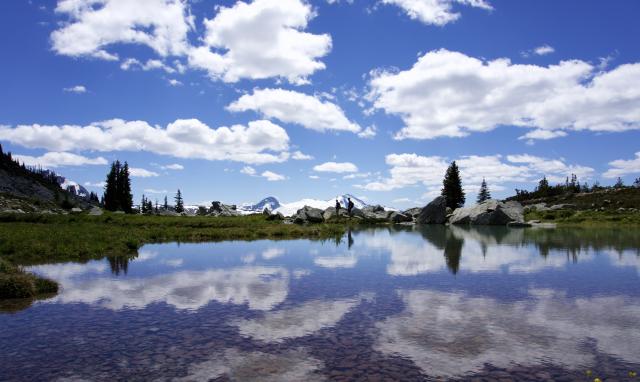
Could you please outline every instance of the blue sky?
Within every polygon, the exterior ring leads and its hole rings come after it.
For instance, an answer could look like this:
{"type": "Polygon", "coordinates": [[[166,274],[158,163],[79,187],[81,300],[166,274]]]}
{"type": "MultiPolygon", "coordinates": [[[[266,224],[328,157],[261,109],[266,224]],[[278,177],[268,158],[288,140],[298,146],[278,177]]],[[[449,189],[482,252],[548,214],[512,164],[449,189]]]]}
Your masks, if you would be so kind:
{"type": "Polygon", "coordinates": [[[497,198],[513,194],[513,188],[532,188],[544,174],[554,182],[575,172],[582,181],[612,184],[619,175],[629,184],[640,175],[640,56],[638,47],[640,3],[631,1],[382,0],[378,1],[276,0],[234,1],[124,0],[1,1],[0,6],[0,45],[3,49],[0,101],[0,143],[29,164],[42,164],[98,192],[111,160],[126,160],[136,170],[133,185],[136,201],[144,193],[160,200],[180,187],[188,204],[217,200],[233,203],[252,202],[271,194],[286,202],[306,198],[327,199],[337,194],[351,193],[375,202],[401,207],[424,204],[438,193],[446,164],[455,159],[461,166],[465,190],[472,201],[483,176],[497,198]]]}

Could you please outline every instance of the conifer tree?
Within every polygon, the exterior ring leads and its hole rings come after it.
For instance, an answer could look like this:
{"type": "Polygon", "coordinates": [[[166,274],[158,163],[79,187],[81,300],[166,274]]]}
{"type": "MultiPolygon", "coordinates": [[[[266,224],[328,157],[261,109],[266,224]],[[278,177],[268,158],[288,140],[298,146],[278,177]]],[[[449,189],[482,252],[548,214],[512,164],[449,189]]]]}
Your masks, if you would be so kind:
{"type": "Polygon", "coordinates": [[[455,161],[453,161],[447,170],[443,182],[443,186],[441,194],[446,197],[446,206],[455,209],[463,206],[465,202],[465,194],[462,187],[459,169],[455,161]]]}
{"type": "Polygon", "coordinates": [[[110,171],[107,176],[104,195],[104,209],[111,211],[116,211],[120,208],[118,192],[118,179],[120,171],[120,162],[116,160],[116,161],[112,163],[110,171]]]}
{"type": "Polygon", "coordinates": [[[181,192],[178,188],[175,198],[175,211],[178,213],[182,213],[184,210],[184,206],[183,199],[181,193],[181,192]]]}
{"type": "Polygon", "coordinates": [[[168,202],[166,194],[164,198],[164,203],[163,208],[165,211],[168,210],[169,206],[168,208],[168,202]]]}
{"type": "Polygon", "coordinates": [[[549,192],[550,188],[548,181],[545,175],[539,182],[538,186],[536,190],[540,195],[541,196],[547,196],[549,192]]]}
{"type": "Polygon", "coordinates": [[[618,189],[620,188],[624,188],[624,183],[620,176],[619,178],[618,176],[616,183],[615,182],[614,188],[618,189]]]}
{"type": "Polygon", "coordinates": [[[131,213],[132,209],[133,201],[133,197],[131,191],[131,184],[128,164],[126,161],[119,172],[118,181],[118,192],[120,208],[126,213],[131,213]]]}
{"type": "Polygon", "coordinates": [[[485,179],[483,178],[480,189],[477,199],[477,203],[481,203],[492,198],[489,190],[485,179]]]}
{"type": "Polygon", "coordinates": [[[140,207],[140,212],[143,214],[147,212],[147,206],[146,197],[143,193],[140,207]]]}

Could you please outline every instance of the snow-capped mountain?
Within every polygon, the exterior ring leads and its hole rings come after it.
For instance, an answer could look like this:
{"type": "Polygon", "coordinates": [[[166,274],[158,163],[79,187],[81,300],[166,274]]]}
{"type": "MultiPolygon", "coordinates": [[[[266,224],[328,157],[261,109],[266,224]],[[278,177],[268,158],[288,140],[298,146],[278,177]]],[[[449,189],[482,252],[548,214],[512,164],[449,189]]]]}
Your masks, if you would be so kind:
{"type": "Polygon", "coordinates": [[[263,212],[266,207],[269,211],[273,211],[279,208],[281,205],[277,198],[270,196],[263,199],[259,202],[255,204],[244,204],[239,208],[239,212],[244,214],[249,213],[259,213],[263,212]]]}
{"type": "Polygon", "coordinates": [[[65,190],[77,196],[85,198],[89,198],[90,194],[88,190],[84,187],[78,183],[61,176],[58,176],[57,180],[59,185],[61,189],[65,190]]]}
{"type": "Polygon", "coordinates": [[[283,204],[274,211],[281,213],[285,216],[290,216],[296,213],[300,209],[307,206],[324,210],[329,207],[334,207],[336,198],[345,209],[347,205],[347,199],[351,198],[355,208],[361,209],[367,206],[368,204],[356,197],[350,194],[343,194],[327,200],[305,199],[294,202],[283,204]]]}

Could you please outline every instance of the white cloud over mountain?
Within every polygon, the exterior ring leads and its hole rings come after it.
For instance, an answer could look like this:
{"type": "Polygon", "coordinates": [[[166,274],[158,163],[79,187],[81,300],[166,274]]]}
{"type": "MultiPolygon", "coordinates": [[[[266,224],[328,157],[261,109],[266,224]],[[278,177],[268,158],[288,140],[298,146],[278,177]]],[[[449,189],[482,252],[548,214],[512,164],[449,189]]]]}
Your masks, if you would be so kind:
{"type": "Polygon", "coordinates": [[[286,161],[289,157],[289,137],[283,128],[266,120],[250,121],[247,126],[239,125],[228,127],[211,128],[197,119],[178,119],[165,127],[153,126],[144,121],[125,121],[118,118],[106,121],[93,123],[85,126],[73,125],[21,125],[14,127],[0,126],[0,139],[29,148],[41,148],[54,151],[142,151],[182,158],[194,158],[212,160],[229,160],[247,163],[269,163],[286,161]]]}
{"type": "Polygon", "coordinates": [[[562,130],[612,132],[640,129],[640,88],[629,87],[630,83],[640,82],[640,64],[625,64],[609,71],[599,71],[595,65],[579,60],[563,61],[556,65],[545,66],[514,64],[507,58],[486,61],[457,52],[443,49],[424,53],[410,69],[398,72],[373,71],[368,97],[373,103],[374,108],[402,118],[405,126],[395,135],[395,139],[429,139],[443,136],[462,137],[474,132],[486,132],[503,125],[539,129],[525,137],[532,139],[547,139],[563,135],[562,130]]]}
{"type": "Polygon", "coordinates": [[[258,112],[266,118],[277,119],[282,122],[296,124],[315,131],[345,131],[357,133],[362,129],[359,125],[350,121],[339,106],[329,101],[323,101],[316,97],[294,91],[282,89],[257,89],[251,94],[244,95],[229,105],[227,109],[233,112],[241,112],[249,110],[258,112]]]}
{"type": "MultiPolygon", "coordinates": [[[[456,159],[466,190],[475,190],[484,178],[492,188],[508,182],[534,182],[545,176],[552,182],[563,182],[568,175],[576,174],[580,180],[589,179],[593,174],[594,170],[589,167],[567,164],[561,159],[550,159],[528,155],[509,155],[505,158],[500,155],[486,156],[470,155],[456,159]]],[[[358,186],[371,191],[389,191],[419,184],[426,186],[428,190],[439,190],[442,184],[442,180],[450,161],[438,156],[422,156],[415,154],[391,154],[386,156],[386,163],[390,166],[389,177],[358,186]]]]}
{"type": "Polygon", "coordinates": [[[442,26],[459,19],[461,15],[453,10],[453,5],[462,5],[489,10],[493,9],[491,5],[485,0],[381,0],[383,4],[395,5],[401,8],[411,19],[418,20],[424,24],[442,26]]]}
{"type": "Polygon", "coordinates": [[[304,31],[315,13],[310,5],[300,0],[255,0],[250,3],[239,1],[230,7],[219,7],[216,16],[204,22],[206,30],[202,40],[204,44],[189,51],[189,66],[206,70],[210,77],[228,82],[235,82],[243,78],[260,79],[275,77],[283,78],[292,83],[299,84],[308,82],[307,77],[316,71],[324,69],[325,64],[317,60],[330,52],[332,45],[331,37],[327,34],[313,34],[304,31]]]}
{"type": "Polygon", "coordinates": [[[13,158],[28,166],[39,166],[45,168],[50,168],[70,166],[99,165],[105,165],[108,163],[106,159],[102,157],[91,158],[76,154],[67,152],[48,152],[38,157],[23,155],[14,155],[13,158]]]}

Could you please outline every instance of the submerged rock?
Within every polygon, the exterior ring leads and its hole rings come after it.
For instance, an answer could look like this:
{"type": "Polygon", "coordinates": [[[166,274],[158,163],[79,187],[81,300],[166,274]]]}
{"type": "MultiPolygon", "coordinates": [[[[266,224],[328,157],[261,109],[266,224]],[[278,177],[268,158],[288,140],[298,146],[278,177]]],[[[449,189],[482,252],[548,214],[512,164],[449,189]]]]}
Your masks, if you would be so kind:
{"type": "Polygon", "coordinates": [[[447,210],[446,203],[446,199],[443,195],[436,198],[422,209],[416,220],[417,224],[442,224],[446,223],[447,210]]]}

